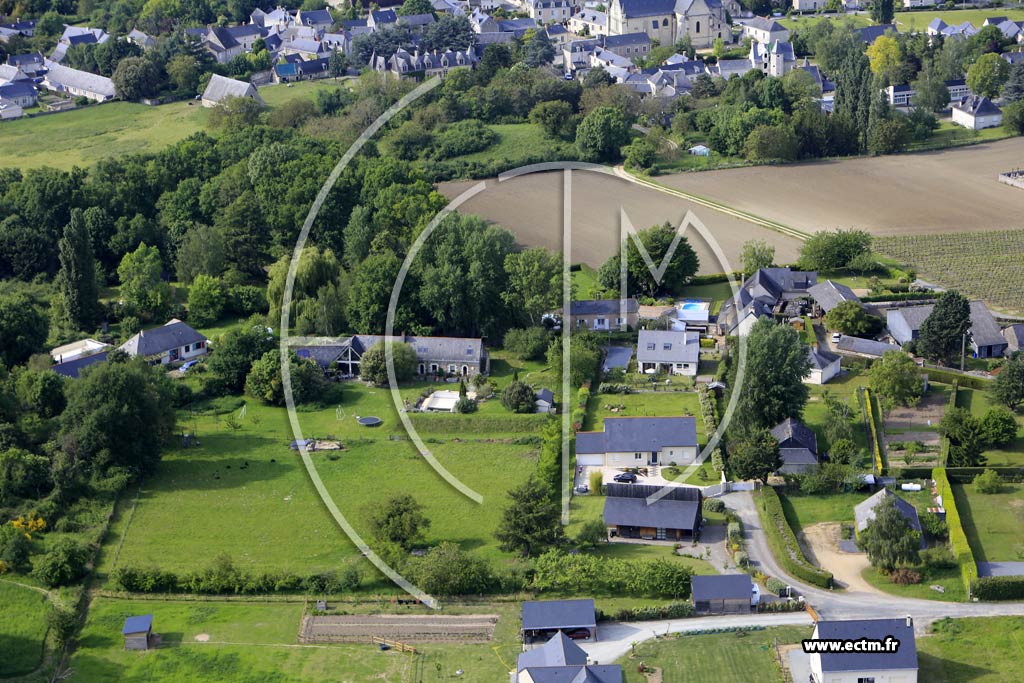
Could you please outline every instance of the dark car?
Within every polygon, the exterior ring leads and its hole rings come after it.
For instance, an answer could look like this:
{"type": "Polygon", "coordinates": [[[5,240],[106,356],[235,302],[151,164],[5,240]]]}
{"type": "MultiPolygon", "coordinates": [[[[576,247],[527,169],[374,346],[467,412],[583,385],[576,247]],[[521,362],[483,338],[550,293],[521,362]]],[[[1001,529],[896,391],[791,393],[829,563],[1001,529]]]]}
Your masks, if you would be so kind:
{"type": "Polygon", "coordinates": [[[636,483],[638,479],[636,474],[631,472],[624,472],[614,476],[613,481],[621,483],[636,483]]]}
{"type": "Polygon", "coordinates": [[[581,628],[577,629],[573,629],[564,633],[569,638],[573,640],[585,640],[590,638],[591,636],[590,630],[585,628],[581,628]]]}

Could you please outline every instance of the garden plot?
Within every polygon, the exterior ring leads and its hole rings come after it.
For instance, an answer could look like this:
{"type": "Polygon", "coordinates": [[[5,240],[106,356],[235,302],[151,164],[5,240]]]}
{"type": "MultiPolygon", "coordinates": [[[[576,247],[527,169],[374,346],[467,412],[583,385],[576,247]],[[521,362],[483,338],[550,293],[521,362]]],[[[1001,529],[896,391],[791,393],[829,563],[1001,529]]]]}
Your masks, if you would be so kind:
{"type": "Polygon", "coordinates": [[[404,643],[449,642],[453,641],[466,643],[485,642],[492,640],[498,615],[454,615],[438,616],[398,615],[336,615],[316,616],[308,615],[303,617],[299,635],[300,643],[364,643],[375,637],[404,643]]]}
{"type": "Polygon", "coordinates": [[[891,467],[937,465],[940,445],[940,437],[938,426],[949,403],[949,386],[932,384],[927,392],[916,406],[912,407],[897,406],[884,416],[883,438],[889,463],[891,467]]]}

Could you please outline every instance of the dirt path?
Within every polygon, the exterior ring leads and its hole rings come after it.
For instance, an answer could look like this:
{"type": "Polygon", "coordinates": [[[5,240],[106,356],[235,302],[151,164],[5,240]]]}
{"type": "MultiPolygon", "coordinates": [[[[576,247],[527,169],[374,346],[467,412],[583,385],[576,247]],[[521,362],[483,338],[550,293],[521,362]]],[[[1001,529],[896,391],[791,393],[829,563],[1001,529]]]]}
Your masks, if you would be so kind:
{"type": "Polygon", "coordinates": [[[865,554],[854,554],[843,552],[839,549],[840,531],[841,524],[835,523],[821,523],[807,527],[799,537],[806,556],[812,563],[833,573],[834,581],[841,587],[851,590],[884,595],[884,593],[870,584],[862,578],[861,572],[870,565],[865,554]]]}

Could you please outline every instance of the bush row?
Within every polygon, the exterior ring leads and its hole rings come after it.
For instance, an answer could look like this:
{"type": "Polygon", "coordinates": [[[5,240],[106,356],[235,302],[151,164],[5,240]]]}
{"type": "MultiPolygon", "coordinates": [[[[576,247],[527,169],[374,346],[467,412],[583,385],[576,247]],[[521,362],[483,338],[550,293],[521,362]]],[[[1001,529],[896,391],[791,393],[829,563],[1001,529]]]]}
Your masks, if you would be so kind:
{"type": "Polygon", "coordinates": [[[655,620],[686,618],[695,616],[695,612],[692,604],[688,602],[674,602],[666,605],[654,606],[642,606],[631,608],[624,608],[617,611],[612,615],[605,615],[599,609],[597,612],[598,622],[613,619],[621,622],[655,620]]]}
{"type": "Polygon", "coordinates": [[[938,297],[938,293],[934,292],[898,292],[893,293],[860,297],[861,301],[866,303],[879,302],[887,302],[891,301],[895,302],[923,300],[933,299],[938,297]]]}
{"type": "Polygon", "coordinates": [[[935,481],[937,492],[941,497],[945,511],[950,544],[960,570],[961,576],[966,590],[970,591],[972,576],[976,575],[977,567],[973,553],[963,528],[951,486],[944,468],[935,468],[932,472],[932,477],[935,481]]]}
{"type": "Polygon", "coordinates": [[[282,592],[305,592],[317,594],[333,594],[352,591],[359,587],[360,579],[359,571],[353,566],[339,572],[322,572],[303,577],[289,572],[267,572],[252,574],[235,568],[230,561],[217,560],[213,566],[205,570],[180,575],[157,567],[119,567],[112,572],[111,578],[115,587],[123,591],[143,593],[168,593],[183,592],[197,594],[230,594],[249,595],[282,592]]]}
{"type": "Polygon", "coordinates": [[[765,530],[769,545],[784,569],[795,577],[811,584],[825,588],[831,587],[833,577],[831,573],[813,566],[804,556],[796,537],[785,517],[779,496],[771,486],[764,486],[758,496],[760,503],[758,507],[762,525],[765,530]]]}
{"type": "MultiPolygon", "coordinates": [[[[938,459],[938,463],[945,467],[948,463],[948,457],[950,445],[950,441],[946,435],[940,432],[940,442],[938,459]]],[[[959,386],[959,378],[955,378],[950,384],[950,395],[947,406],[947,411],[957,406],[957,397],[959,386]]]]}
{"type": "Polygon", "coordinates": [[[757,611],[763,613],[772,613],[805,611],[805,604],[797,600],[780,600],[782,601],[764,602],[759,603],[757,611]]]}
{"type": "Polygon", "coordinates": [[[973,389],[988,390],[992,385],[992,380],[974,375],[967,375],[948,370],[927,366],[925,371],[930,381],[952,384],[957,381],[958,386],[973,389]]]}
{"type": "Polygon", "coordinates": [[[623,560],[582,554],[570,555],[558,550],[551,550],[536,559],[533,587],[540,591],[554,591],[583,594],[618,594],[624,591],[630,594],[657,597],[686,598],[690,593],[691,570],[668,559],[644,561],[623,560]]]}
{"type": "Polygon", "coordinates": [[[978,578],[971,584],[971,595],[981,600],[1017,600],[1024,599],[1024,576],[994,576],[978,578]]]}
{"type": "Polygon", "coordinates": [[[864,402],[863,407],[866,412],[867,419],[869,426],[872,452],[876,469],[879,474],[885,474],[885,469],[881,451],[878,429],[876,424],[874,407],[870,389],[864,386],[862,395],[864,402]]]}

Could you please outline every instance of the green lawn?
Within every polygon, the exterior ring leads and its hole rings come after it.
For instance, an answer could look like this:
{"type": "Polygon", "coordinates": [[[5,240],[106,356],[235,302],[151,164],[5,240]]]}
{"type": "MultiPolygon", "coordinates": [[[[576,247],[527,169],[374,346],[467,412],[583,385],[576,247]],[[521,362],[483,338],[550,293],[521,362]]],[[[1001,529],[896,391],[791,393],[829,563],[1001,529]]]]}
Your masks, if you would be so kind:
{"type": "Polygon", "coordinates": [[[661,391],[627,394],[596,394],[591,397],[584,426],[586,430],[599,431],[603,429],[603,425],[605,417],[670,416],[690,415],[696,418],[698,440],[702,442],[706,441],[706,433],[700,413],[699,400],[696,393],[691,391],[661,391]]]}
{"type": "Polygon", "coordinates": [[[796,493],[785,493],[777,489],[787,520],[795,533],[799,533],[806,527],[825,522],[852,522],[854,518],[853,508],[868,497],[868,493],[843,493],[827,495],[808,495],[796,493]]]}
{"type": "Polygon", "coordinates": [[[661,668],[664,681],[683,681],[729,683],[777,683],[783,679],[775,660],[774,645],[777,641],[781,645],[797,643],[811,635],[812,627],[788,626],[748,632],[700,635],[681,635],[646,641],[636,646],[634,657],[627,656],[618,661],[622,666],[626,683],[645,683],[648,679],[636,670],[641,661],[650,666],[661,668]]]}
{"type": "Polygon", "coordinates": [[[0,579],[0,662],[0,678],[25,674],[34,670],[40,664],[47,632],[46,615],[48,609],[46,597],[41,593],[0,579]]]}
{"type": "Polygon", "coordinates": [[[953,490],[963,526],[977,561],[1021,561],[1024,557],[1024,484],[1004,484],[1003,491],[997,494],[983,494],[978,492],[972,484],[953,484],[953,490]]]}
{"type": "Polygon", "coordinates": [[[816,432],[820,446],[825,448],[824,429],[828,414],[822,395],[827,391],[851,407],[852,411],[852,425],[854,440],[863,456],[863,463],[870,467],[870,458],[868,454],[868,438],[862,416],[862,412],[856,394],[858,388],[867,385],[867,376],[858,370],[848,370],[844,368],[844,372],[823,386],[811,385],[809,400],[804,409],[803,422],[816,432]]]}
{"type": "Polygon", "coordinates": [[[912,12],[908,11],[896,12],[894,20],[901,32],[905,32],[915,30],[924,31],[929,23],[935,18],[939,18],[950,25],[960,24],[966,21],[971,23],[978,29],[982,28],[982,24],[986,18],[995,16],[1006,17],[1013,21],[1024,20],[1024,9],[1014,9],[1006,7],[998,7],[990,9],[964,9],[948,10],[926,9],[912,12]]]}
{"type": "Polygon", "coordinates": [[[1013,135],[1000,126],[974,131],[955,124],[949,119],[940,119],[939,126],[930,137],[919,142],[912,142],[907,146],[908,151],[921,151],[935,149],[944,149],[949,147],[994,141],[1012,137],[1013,135]]]}
{"type": "MultiPolygon", "coordinates": [[[[101,598],[94,601],[78,647],[70,663],[77,681],[104,681],[178,683],[220,683],[224,681],[246,682],[301,683],[313,680],[339,680],[357,682],[412,680],[413,656],[394,651],[382,652],[368,643],[306,646],[298,644],[297,636],[304,605],[279,603],[125,601],[101,598]],[[154,614],[154,631],[163,638],[161,648],[148,652],[128,652],[123,649],[120,631],[125,616],[141,613],[154,614]],[[201,633],[208,637],[207,643],[195,640],[201,633]]],[[[447,678],[460,668],[465,672],[458,680],[488,683],[504,678],[522,646],[517,646],[517,603],[501,605],[486,605],[476,610],[500,614],[493,641],[482,645],[432,644],[422,646],[424,670],[433,678],[438,670],[447,678]]]]}
{"type": "MultiPolygon", "coordinates": [[[[116,157],[131,153],[155,152],[204,129],[208,112],[197,100],[186,100],[158,106],[121,102],[94,105],[55,114],[6,122],[0,127],[0,144],[6,153],[0,157],[0,167],[17,167],[23,169],[45,166],[69,169],[73,166],[88,167],[100,159],[116,157]]],[[[329,79],[320,81],[304,81],[293,86],[275,85],[259,88],[260,95],[272,107],[298,97],[313,97],[317,90],[339,86],[337,82],[329,79]]]]}
{"type": "Polygon", "coordinates": [[[572,271],[571,279],[573,290],[573,298],[584,300],[595,298],[601,293],[603,289],[598,280],[598,272],[592,267],[585,264],[580,264],[579,269],[572,271]]]}
{"type": "Polygon", "coordinates": [[[824,21],[843,22],[848,22],[857,28],[868,26],[874,24],[866,14],[856,15],[825,15],[807,14],[805,15],[796,15],[779,19],[779,23],[791,30],[807,29],[816,24],[824,21]]]}
{"type": "Polygon", "coordinates": [[[1024,679],[1024,617],[993,617],[992,618],[946,619],[934,623],[929,629],[930,636],[917,638],[919,681],[940,681],[944,683],[1014,683],[1024,679]]]}
{"type": "Polygon", "coordinates": [[[862,576],[866,581],[880,590],[902,597],[951,602],[958,602],[966,600],[962,577],[958,568],[938,569],[915,567],[914,570],[922,574],[921,583],[903,586],[893,583],[887,576],[883,576],[875,568],[869,567],[862,572],[862,576]],[[938,585],[944,588],[943,593],[930,589],[931,585],[938,585]]]}
{"type": "Polygon", "coordinates": [[[549,155],[555,150],[562,149],[564,153],[558,155],[558,158],[575,158],[576,151],[573,144],[550,138],[536,125],[531,123],[518,123],[514,124],[498,124],[489,126],[498,136],[498,141],[483,151],[453,158],[457,160],[469,162],[488,163],[497,160],[506,160],[512,163],[512,168],[519,162],[523,162],[549,155]]]}
{"type": "MultiPolygon", "coordinates": [[[[227,553],[237,564],[252,569],[281,569],[306,574],[360,558],[357,551],[322,506],[297,455],[286,447],[292,438],[285,411],[249,401],[237,432],[225,424],[227,414],[181,418],[181,430],[198,433],[202,447],[167,451],[154,476],[145,481],[134,513],[126,503],[111,528],[101,571],[112,569],[115,549],[124,538],[116,564],[152,565],[180,571],[204,568],[217,553],[227,553]]],[[[432,522],[426,541],[451,540],[491,561],[509,561],[511,556],[500,552],[492,535],[505,503],[504,491],[526,479],[536,466],[536,446],[512,443],[542,426],[544,417],[511,415],[493,400],[478,415],[413,415],[430,450],[446,468],[485,498],[481,506],[452,490],[425,462],[405,435],[387,392],[346,382],[340,405],[298,414],[305,437],[340,438],[346,450],[313,454],[320,474],[341,510],[364,536],[374,506],[391,495],[412,491],[432,522]],[[372,430],[356,425],[355,416],[382,416],[385,425],[372,430]]],[[[223,403],[238,418],[240,399],[223,403]]],[[[416,386],[402,391],[410,400],[420,393],[416,386]]]]}

